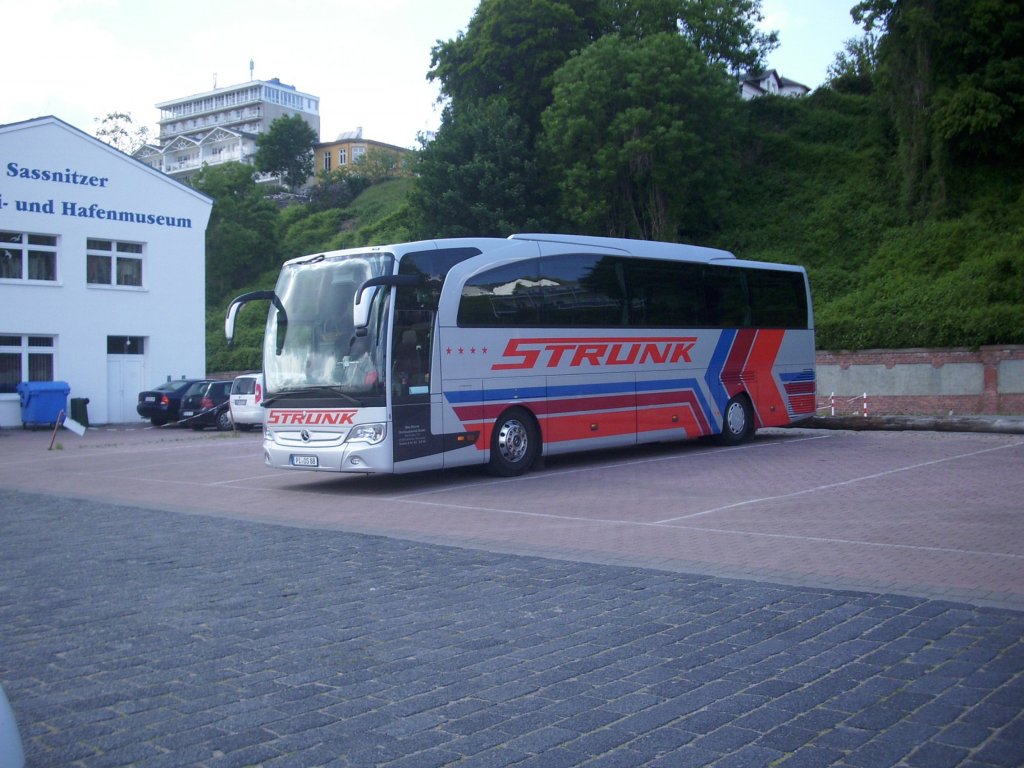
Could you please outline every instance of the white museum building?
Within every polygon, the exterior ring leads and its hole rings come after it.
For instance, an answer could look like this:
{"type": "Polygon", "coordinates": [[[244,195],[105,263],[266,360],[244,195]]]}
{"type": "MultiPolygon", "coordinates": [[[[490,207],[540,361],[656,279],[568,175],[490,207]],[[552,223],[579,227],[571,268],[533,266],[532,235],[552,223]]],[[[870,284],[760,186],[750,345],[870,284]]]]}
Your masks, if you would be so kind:
{"type": "Polygon", "coordinates": [[[205,235],[213,200],[55,117],[49,116],[0,126],[0,427],[23,426],[19,382],[68,382],[71,398],[88,398],[88,417],[91,424],[139,422],[135,408],[139,392],[172,378],[205,376],[205,235]]]}

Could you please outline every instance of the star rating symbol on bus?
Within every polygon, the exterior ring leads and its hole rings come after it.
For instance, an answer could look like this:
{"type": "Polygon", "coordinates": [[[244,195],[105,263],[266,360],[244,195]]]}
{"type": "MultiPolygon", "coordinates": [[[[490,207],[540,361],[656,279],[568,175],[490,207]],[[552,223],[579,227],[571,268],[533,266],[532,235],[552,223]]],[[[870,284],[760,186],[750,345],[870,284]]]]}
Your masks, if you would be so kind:
{"type": "MultiPolygon", "coordinates": [[[[485,355],[488,353],[488,347],[482,347],[480,348],[472,347],[468,349],[469,354],[474,355],[478,353],[485,355]]],[[[446,354],[450,355],[456,352],[460,355],[466,354],[467,350],[463,346],[453,350],[450,346],[445,349],[446,354]]]]}

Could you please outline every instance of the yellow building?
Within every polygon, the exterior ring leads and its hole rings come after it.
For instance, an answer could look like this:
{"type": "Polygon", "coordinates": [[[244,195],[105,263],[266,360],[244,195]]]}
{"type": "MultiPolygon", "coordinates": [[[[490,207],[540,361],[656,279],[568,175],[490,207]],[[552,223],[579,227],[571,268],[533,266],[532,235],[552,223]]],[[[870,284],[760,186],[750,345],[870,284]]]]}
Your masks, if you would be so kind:
{"type": "Polygon", "coordinates": [[[354,131],[342,132],[334,141],[315,144],[314,173],[318,175],[342,169],[352,169],[369,153],[381,153],[386,156],[390,156],[394,161],[394,175],[402,175],[404,162],[412,153],[410,149],[373,140],[363,138],[361,127],[354,131]]]}

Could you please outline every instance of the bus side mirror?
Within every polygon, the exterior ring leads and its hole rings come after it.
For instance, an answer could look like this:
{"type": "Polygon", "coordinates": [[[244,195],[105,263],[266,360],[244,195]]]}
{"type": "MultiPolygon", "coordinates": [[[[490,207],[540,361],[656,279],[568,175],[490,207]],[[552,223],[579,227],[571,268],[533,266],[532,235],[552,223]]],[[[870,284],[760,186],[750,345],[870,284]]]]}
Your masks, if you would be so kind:
{"type": "Polygon", "coordinates": [[[281,301],[274,291],[255,291],[238,296],[232,300],[225,317],[225,333],[229,350],[233,348],[233,340],[237,316],[242,307],[248,302],[256,300],[270,300],[278,310],[278,321],[277,354],[282,352],[288,322],[287,314],[281,301]]]}
{"type": "Polygon", "coordinates": [[[233,341],[236,317],[243,304],[235,300],[230,305],[227,311],[225,322],[225,336],[227,340],[227,347],[229,351],[233,348],[233,341]]]}
{"type": "Polygon", "coordinates": [[[364,336],[369,322],[370,308],[376,295],[377,286],[392,287],[415,287],[423,284],[424,278],[419,275],[386,275],[365,280],[359,287],[354,296],[353,317],[354,325],[357,336],[364,336]]]}
{"type": "Polygon", "coordinates": [[[367,332],[367,328],[369,320],[370,307],[376,294],[376,288],[370,288],[364,291],[365,283],[357,293],[354,300],[353,315],[354,328],[357,336],[365,336],[367,332]]]}

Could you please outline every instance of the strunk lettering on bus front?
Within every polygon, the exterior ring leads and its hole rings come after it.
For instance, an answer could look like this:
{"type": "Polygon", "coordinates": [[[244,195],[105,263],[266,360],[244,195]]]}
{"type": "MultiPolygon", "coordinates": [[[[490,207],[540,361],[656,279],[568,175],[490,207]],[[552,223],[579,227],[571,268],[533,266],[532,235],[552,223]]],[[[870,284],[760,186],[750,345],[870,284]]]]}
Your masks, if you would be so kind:
{"type": "Polygon", "coordinates": [[[266,424],[284,426],[289,425],[316,426],[353,425],[353,418],[357,411],[353,410],[271,410],[267,415],[266,424]]]}

